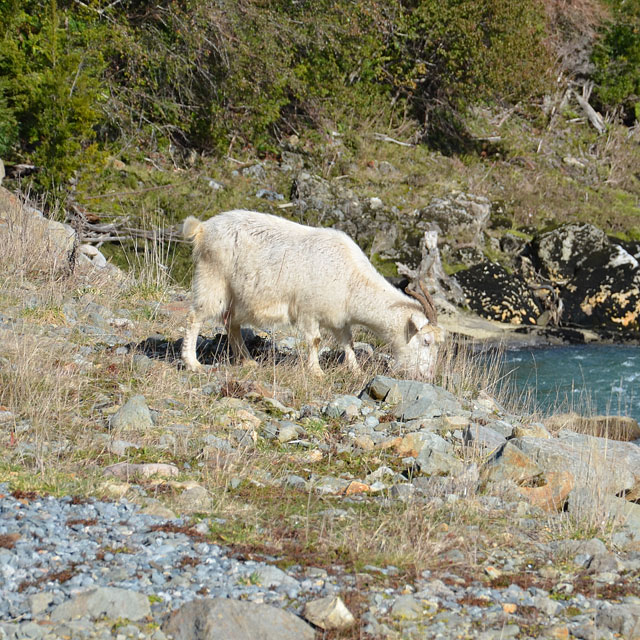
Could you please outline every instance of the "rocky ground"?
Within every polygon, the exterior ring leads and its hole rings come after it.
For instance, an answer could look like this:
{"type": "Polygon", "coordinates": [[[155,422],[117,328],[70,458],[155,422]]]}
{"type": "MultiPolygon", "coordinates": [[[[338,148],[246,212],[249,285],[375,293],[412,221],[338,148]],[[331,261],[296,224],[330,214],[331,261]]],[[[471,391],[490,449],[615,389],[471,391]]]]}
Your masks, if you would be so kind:
{"type": "Polygon", "coordinates": [[[633,420],[558,416],[544,421],[496,394],[495,373],[473,352],[450,344],[434,385],[386,376],[384,353],[365,335],[357,350],[366,372],[358,377],[344,371],[335,352],[324,350],[325,381],[306,377],[295,336],[257,332],[246,337],[261,365],[245,369],[227,361],[225,342],[214,326],[205,327],[198,351],[208,368],[204,374],[185,373],[178,358],[187,293],[170,287],[152,263],[135,277],[97,264],[93,255],[71,268],[51,242],[51,229],[27,236],[28,222],[5,211],[0,243],[12,249],[3,255],[0,306],[0,583],[0,637],[13,638],[485,638],[640,638],[640,430],[633,420]]]}

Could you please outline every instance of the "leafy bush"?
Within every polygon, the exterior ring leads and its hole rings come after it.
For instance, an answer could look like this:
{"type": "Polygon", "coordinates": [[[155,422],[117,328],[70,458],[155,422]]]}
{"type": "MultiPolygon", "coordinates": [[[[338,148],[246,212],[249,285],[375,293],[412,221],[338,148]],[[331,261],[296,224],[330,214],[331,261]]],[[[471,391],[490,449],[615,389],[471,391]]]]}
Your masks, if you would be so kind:
{"type": "Polygon", "coordinates": [[[490,100],[515,102],[544,90],[549,71],[553,65],[551,54],[545,46],[545,12],[540,2],[513,2],[509,0],[443,0],[439,2],[425,2],[404,0],[392,44],[393,50],[388,67],[394,84],[407,98],[414,112],[427,127],[432,119],[455,138],[461,135],[459,118],[454,117],[470,104],[490,100]]]}
{"type": "Polygon", "coordinates": [[[99,149],[167,151],[171,145],[220,154],[234,146],[262,151],[275,150],[281,137],[305,129],[347,128],[354,123],[379,121],[392,124],[408,112],[418,119],[434,145],[464,137],[463,114],[471,103],[496,100],[511,102],[529,98],[545,88],[545,72],[554,65],[545,45],[545,16],[540,0],[517,2],[510,0],[309,0],[138,0],[74,2],[70,0],[5,0],[0,5],[0,79],[0,113],[7,123],[18,122],[17,144],[8,125],[0,129],[0,149],[15,151],[44,167],[40,186],[57,193],[77,168],[100,161],[99,149]]]}
{"type": "Polygon", "coordinates": [[[594,95],[600,109],[613,111],[617,108],[621,109],[623,118],[626,123],[631,124],[636,120],[640,120],[640,4],[616,0],[613,4],[613,19],[606,23],[602,28],[592,56],[596,68],[593,78],[596,84],[594,95]]]}
{"type": "Polygon", "coordinates": [[[0,158],[5,157],[10,153],[18,139],[18,127],[13,110],[8,107],[7,101],[4,95],[0,92],[0,158]]]}
{"type": "MultiPolygon", "coordinates": [[[[38,178],[42,187],[54,195],[61,192],[67,179],[91,157],[94,128],[100,117],[97,107],[100,101],[100,74],[102,70],[102,59],[100,51],[96,49],[96,29],[93,23],[83,19],[77,8],[72,11],[59,9],[56,0],[31,0],[27,2],[9,0],[0,5],[1,24],[0,75],[3,79],[6,117],[18,123],[17,132],[23,148],[33,162],[44,169],[38,178]]],[[[4,145],[9,146],[12,141],[10,137],[4,145]]]]}

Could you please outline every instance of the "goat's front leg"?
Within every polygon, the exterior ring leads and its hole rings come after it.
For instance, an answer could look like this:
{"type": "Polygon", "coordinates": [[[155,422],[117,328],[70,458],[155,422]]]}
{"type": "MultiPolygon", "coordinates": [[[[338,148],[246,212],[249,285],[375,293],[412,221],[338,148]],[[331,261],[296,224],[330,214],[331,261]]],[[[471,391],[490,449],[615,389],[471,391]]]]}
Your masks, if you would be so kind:
{"type": "Polygon", "coordinates": [[[308,365],[312,375],[319,377],[324,377],[324,372],[319,363],[319,358],[318,353],[320,341],[320,336],[314,338],[309,341],[309,350],[308,365]]]}
{"type": "Polygon", "coordinates": [[[320,377],[324,376],[324,372],[320,366],[318,352],[321,339],[319,326],[317,322],[308,320],[301,327],[308,345],[308,366],[312,375],[320,377]]]}
{"type": "Polygon", "coordinates": [[[196,352],[196,346],[199,333],[202,323],[202,316],[197,312],[195,308],[192,308],[189,313],[187,327],[182,347],[182,358],[187,370],[196,371],[203,369],[202,365],[198,362],[196,352]]]}
{"type": "Polygon", "coordinates": [[[344,351],[344,362],[350,371],[355,374],[361,374],[361,369],[358,363],[353,347],[353,343],[351,329],[347,327],[338,330],[334,330],[335,337],[341,347],[344,351]]]}

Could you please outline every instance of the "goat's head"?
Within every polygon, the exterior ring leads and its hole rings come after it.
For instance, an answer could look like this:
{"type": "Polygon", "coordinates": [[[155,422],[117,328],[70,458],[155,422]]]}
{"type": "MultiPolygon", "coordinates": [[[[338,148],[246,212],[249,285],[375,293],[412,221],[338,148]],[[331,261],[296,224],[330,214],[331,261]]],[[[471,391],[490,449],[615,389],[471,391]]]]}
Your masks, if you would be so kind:
{"type": "Polygon", "coordinates": [[[437,325],[437,313],[431,297],[425,285],[420,280],[419,285],[422,292],[417,292],[407,288],[406,293],[419,301],[425,314],[413,313],[409,316],[405,329],[404,344],[396,351],[396,367],[410,375],[416,375],[421,378],[430,379],[434,377],[439,345],[444,339],[445,332],[437,325]]]}

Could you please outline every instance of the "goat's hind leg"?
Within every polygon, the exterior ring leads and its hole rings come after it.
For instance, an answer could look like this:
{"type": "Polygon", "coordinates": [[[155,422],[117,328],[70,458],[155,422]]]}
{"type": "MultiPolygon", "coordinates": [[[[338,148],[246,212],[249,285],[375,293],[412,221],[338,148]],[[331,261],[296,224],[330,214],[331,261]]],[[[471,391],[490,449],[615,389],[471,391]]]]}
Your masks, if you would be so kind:
{"type": "Polygon", "coordinates": [[[231,350],[237,362],[247,365],[257,365],[256,361],[251,356],[247,348],[241,333],[241,325],[228,320],[225,323],[228,338],[231,350]]]}
{"type": "Polygon", "coordinates": [[[202,365],[198,362],[196,352],[197,339],[204,320],[210,317],[219,322],[223,317],[223,312],[228,307],[224,283],[208,283],[208,287],[204,292],[200,285],[201,281],[193,287],[193,300],[187,323],[187,328],[182,349],[182,358],[186,368],[192,371],[202,370],[202,365]]]}
{"type": "Polygon", "coordinates": [[[192,371],[197,371],[202,369],[202,365],[198,362],[196,352],[197,339],[205,316],[195,306],[190,309],[187,323],[187,327],[182,347],[182,358],[186,368],[192,371]]]}

